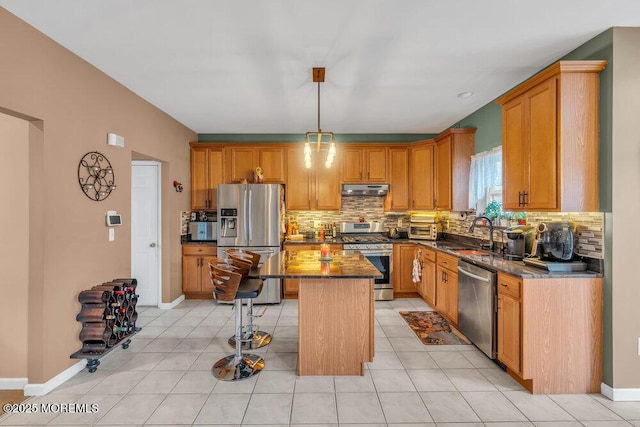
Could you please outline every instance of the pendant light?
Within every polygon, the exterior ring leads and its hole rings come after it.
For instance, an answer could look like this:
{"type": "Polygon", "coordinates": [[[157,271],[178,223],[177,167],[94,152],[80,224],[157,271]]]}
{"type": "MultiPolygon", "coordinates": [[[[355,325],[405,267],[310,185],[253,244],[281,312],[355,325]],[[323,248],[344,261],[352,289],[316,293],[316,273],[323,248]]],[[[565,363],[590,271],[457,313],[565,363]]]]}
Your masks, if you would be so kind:
{"type": "Polygon", "coordinates": [[[317,131],[308,132],[305,134],[304,155],[305,168],[311,168],[311,149],[310,140],[316,140],[316,152],[319,153],[321,149],[322,144],[328,144],[329,146],[327,156],[325,163],[325,167],[330,168],[334,160],[336,152],[335,141],[335,136],[333,132],[324,132],[321,130],[320,119],[320,83],[324,82],[325,74],[325,68],[315,67],[313,69],[313,82],[317,82],[318,86],[318,127],[317,131]],[[327,137],[324,142],[322,137],[326,135],[327,137]]]}

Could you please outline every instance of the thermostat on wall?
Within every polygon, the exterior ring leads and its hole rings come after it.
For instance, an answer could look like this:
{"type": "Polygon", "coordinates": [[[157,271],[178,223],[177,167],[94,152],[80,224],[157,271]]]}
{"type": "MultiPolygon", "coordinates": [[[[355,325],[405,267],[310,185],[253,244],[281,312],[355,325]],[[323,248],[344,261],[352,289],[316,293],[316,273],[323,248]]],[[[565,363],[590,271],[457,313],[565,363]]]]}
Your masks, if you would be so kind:
{"type": "Polygon", "coordinates": [[[106,225],[111,227],[112,226],[118,226],[122,225],[122,216],[115,211],[107,211],[106,216],[106,225]]]}

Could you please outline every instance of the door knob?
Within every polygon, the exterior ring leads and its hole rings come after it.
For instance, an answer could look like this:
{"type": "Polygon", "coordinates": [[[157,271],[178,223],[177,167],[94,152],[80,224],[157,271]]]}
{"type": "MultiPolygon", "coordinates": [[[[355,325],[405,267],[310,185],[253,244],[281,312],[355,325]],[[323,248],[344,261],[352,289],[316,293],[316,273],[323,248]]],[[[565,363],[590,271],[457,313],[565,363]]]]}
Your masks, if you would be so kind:
{"type": "Polygon", "coordinates": [[[154,247],[156,247],[156,243],[151,243],[149,246],[153,248],[154,247]]]}

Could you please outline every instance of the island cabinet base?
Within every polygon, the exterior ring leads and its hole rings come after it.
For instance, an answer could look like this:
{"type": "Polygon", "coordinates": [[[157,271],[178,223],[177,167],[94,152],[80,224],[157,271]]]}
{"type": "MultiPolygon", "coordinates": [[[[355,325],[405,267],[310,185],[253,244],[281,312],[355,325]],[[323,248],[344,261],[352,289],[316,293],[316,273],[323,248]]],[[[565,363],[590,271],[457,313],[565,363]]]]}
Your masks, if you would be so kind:
{"type": "Polygon", "coordinates": [[[374,350],[374,300],[372,279],[301,279],[298,293],[299,339],[299,352],[298,375],[352,376],[364,374],[364,362],[373,362],[374,350]]]}

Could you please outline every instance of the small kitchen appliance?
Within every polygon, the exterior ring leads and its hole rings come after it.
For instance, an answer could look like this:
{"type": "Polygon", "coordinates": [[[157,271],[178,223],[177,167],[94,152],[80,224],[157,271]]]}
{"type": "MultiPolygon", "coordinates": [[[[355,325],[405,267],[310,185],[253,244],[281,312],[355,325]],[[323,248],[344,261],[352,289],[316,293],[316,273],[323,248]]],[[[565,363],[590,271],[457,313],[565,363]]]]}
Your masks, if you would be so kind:
{"type": "Polygon", "coordinates": [[[410,219],[409,238],[413,239],[432,240],[437,240],[439,234],[442,230],[437,214],[423,214],[419,215],[412,215],[410,219]]]}
{"type": "Polygon", "coordinates": [[[207,221],[190,221],[189,224],[189,232],[191,241],[217,241],[217,222],[207,221]]]}
{"type": "Polygon", "coordinates": [[[535,228],[532,226],[526,225],[524,226],[514,226],[503,230],[503,233],[507,238],[503,257],[508,260],[513,261],[520,261],[524,259],[524,257],[530,255],[535,237],[535,228]]]}
{"type": "Polygon", "coordinates": [[[558,222],[539,223],[537,229],[540,234],[541,255],[541,259],[523,259],[526,264],[546,269],[547,271],[564,272],[586,271],[588,265],[581,261],[573,261],[575,244],[575,228],[574,224],[568,221],[556,221],[558,222]]]}
{"type": "Polygon", "coordinates": [[[352,252],[358,251],[364,255],[384,276],[374,280],[374,300],[393,300],[392,265],[393,244],[389,238],[383,235],[382,223],[378,222],[347,222],[340,224],[340,234],[344,243],[343,250],[352,252]]]}

